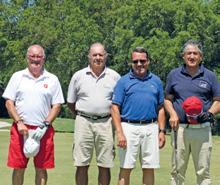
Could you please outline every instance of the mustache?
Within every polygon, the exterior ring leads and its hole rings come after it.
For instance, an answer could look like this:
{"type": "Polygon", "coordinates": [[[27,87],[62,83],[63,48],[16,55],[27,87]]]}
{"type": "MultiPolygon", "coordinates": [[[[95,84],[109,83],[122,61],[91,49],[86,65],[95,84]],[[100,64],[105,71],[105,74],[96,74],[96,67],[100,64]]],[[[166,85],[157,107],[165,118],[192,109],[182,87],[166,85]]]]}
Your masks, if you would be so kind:
{"type": "Polygon", "coordinates": [[[31,60],[30,63],[31,64],[36,64],[34,65],[40,64],[40,61],[31,60]]]}
{"type": "Polygon", "coordinates": [[[94,62],[101,62],[105,60],[102,59],[95,59],[94,62]]]}

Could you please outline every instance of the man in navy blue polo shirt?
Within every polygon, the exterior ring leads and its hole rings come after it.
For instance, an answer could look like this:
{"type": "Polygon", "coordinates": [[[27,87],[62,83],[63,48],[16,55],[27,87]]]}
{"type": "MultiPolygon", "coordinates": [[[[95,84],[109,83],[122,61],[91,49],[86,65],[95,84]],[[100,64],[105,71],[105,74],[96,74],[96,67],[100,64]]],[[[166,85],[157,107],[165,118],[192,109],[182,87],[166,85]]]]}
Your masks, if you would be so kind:
{"type": "MultiPolygon", "coordinates": [[[[198,185],[211,185],[211,180],[209,171],[210,167],[210,160],[212,145],[211,131],[210,122],[212,122],[215,114],[220,112],[220,85],[214,73],[210,71],[201,64],[203,54],[202,53],[201,45],[196,41],[190,40],[185,43],[183,48],[182,57],[184,61],[184,65],[171,71],[168,75],[165,93],[165,107],[170,116],[169,122],[171,126],[177,134],[176,141],[177,144],[176,153],[174,148],[172,161],[171,184],[174,185],[183,185],[185,180],[185,174],[190,153],[192,154],[192,156],[196,173],[198,185]],[[202,112],[198,115],[194,115],[194,118],[197,117],[197,121],[191,122],[186,111],[190,103],[189,98],[193,99],[198,98],[202,101],[202,112]]],[[[193,106],[189,109],[193,111],[193,106]]],[[[174,140],[173,145],[174,147],[174,140]]]]}
{"type": "Polygon", "coordinates": [[[139,152],[143,175],[143,184],[148,185],[154,185],[154,168],[159,168],[159,148],[163,147],[165,143],[165,112],[163,106],[164,100],[163,91],[163,87],[160,79],[148,70],[149,60],[149,56],[146,50],[142,47],[138,47],[133,50],[131,56],[132,68],[129,73],[128,73],[119,80],[115,87],[113,95],[111,112],[118,140],[120,165],[119,185],[128,185],[130,181],[130,174],[135,165],[138,153],[139,152]]]}

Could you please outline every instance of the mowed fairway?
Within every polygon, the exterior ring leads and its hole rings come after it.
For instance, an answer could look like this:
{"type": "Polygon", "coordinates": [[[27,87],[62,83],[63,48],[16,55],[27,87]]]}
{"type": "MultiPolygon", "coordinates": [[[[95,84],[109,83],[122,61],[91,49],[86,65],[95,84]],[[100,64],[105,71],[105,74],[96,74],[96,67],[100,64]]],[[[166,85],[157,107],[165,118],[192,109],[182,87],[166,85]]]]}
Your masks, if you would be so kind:
{"type": "MultiPolygon", "coordinates": [[[[69,133],[57,132],[55,135],[55,163],[56,165],[55,169],[48,170],[49,174],[48,185],[75,185],[74,178],[75,168],[73,165],[72,157],[72,153],[73,133],[69,133]]],[[[11,170],[6,165],[7,154],[8,150],[9,136],[9,131],[0,131],[0,185],[11,185],[11,170]]],[[[160,155],[161,163],[161,168],[155,171],[156,181],[155,185],[169,185],[170,174],[170,160],[171,156],[170,135],[167,135],[167,142],[165,148],[161,150],[161,157],[160,155]]],[[[213,150],[211,164],[211,172],[213,183],[213,185],[220,185],[220,177],[219,173],[220,169],[220,137],[214,135],[213,140],[213,150]]],[[[34,171],[33,164],[31,159],[25,174],[25,181],[24,185],[34,185],[34,171]]],[[[138,162],[136,167],[133,171],[131,175],[131,185],[140,185],[141,183],[142,173],[138,162]]],[[[196,185],[194,171],[192,164],[192,160],[190,159],[186,177],[186,185],[196,185]]],[[[89,170],[89,185],[97,185],[97,168],[94,160],[93,160],[89,170]]],[[[119,169],[119,165],[118,156],[116,156],[115,161],[115,166],[112,170],[112,176],[111,185],[117,185],[117,181],[119,169]]]]}

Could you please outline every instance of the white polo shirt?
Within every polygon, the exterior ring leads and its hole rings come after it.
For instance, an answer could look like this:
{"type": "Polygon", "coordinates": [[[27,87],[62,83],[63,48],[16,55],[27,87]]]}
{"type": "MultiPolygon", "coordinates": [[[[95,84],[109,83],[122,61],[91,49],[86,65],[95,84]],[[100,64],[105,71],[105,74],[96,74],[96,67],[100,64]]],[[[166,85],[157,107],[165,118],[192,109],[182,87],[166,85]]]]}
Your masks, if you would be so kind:
{"type": "Polygon", "coordinates": [[[115,86],[117,81],[119,80],[120,76],[117,72],[111,69],[106,67],[102,73],[99,77],[96,77],[92,72],[89,66],[88,67],[78,71],[73,75],[69,85],[67,98],[67,102],[72,103],[76,103],[76,110],[98,115],[108,113],[110,113],[111,100],[112,98],[114,86],[115,86]]]}
{"type": "Polygon", "coordinates": [[[64,103],[64,100],[62,90],[58,79],[54,74],[47,72],[44,68],[43,74],[37,79],[32,76],[27,68],[17,72],[13,74],[3,94],[4,99],[9,99],[14,101],[17,112],[22,119],[23,119],[26,124],[33,125],[41,125],[48,115],[52,105],[56,104],[60,104],[64,103]]]}

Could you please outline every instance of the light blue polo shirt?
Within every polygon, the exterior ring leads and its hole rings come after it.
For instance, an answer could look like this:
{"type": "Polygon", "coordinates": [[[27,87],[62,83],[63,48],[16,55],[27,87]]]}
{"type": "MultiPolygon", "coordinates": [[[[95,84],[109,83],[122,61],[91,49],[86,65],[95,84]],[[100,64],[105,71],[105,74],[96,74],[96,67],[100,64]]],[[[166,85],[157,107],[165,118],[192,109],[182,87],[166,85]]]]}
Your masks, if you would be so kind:
{"type": "Polygon", "coordinates": [[[164,100],[163,91],[163,86],[161,81],[159,77],[150,72],[143,78],[139,78],[131,71],[122,77],[117,83],[114,89],[112,103],[120,106],[121,118],[129,120],[146,120],[157,119],[158,111],[158,106],[163,104],[164,100]]]}

